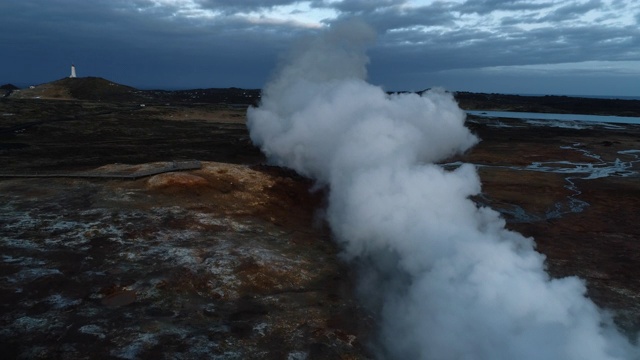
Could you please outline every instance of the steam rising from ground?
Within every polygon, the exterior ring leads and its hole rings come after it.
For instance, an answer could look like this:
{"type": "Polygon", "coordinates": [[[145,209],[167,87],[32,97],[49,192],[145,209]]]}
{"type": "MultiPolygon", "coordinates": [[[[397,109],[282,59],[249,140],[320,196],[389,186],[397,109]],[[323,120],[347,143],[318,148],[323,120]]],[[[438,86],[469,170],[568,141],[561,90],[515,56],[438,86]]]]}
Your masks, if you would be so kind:
{"type": "Polygon", "coordinates": [[[361,287],[371,305],[379,312],[381,324],[379,354],[381,358],[408,359],[543,359],[574,360],[637,359],[640,353],[613,326],[610,318],[585,297],[585,284],[577,278],[550,279],[544,270],[544,256],[536,252],[532,240],[505,229],[505,223],[494,210],[477,207],[468,197],[480,192],[480,182],[473,165],[464,165],[451,172],[433,163],[470,148],[478,141],[464,125],[465,115],[449,93],[439,90],[430,91],[421,96],[414,94],[387,95],[382,89],[367,83],[365,47],[374,37],[372,30],[362,23],[352,22],[334,26],[322,37],[310,40],[297,50],[272,83],[265,88],[261,105],[248,111],[248,123],[252,139],[274,163],[294,169],[330,188],[327,216],[336,237],[343,245],[346,256],[366,268],[361,287]]]}

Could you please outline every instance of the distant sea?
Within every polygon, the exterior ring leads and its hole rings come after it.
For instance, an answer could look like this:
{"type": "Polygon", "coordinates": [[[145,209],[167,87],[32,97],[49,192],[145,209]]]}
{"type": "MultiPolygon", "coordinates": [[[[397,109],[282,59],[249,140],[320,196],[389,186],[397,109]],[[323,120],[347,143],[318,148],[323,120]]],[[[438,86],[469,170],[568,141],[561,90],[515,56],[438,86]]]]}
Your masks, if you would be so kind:
{"type": "Polygon", "coordinates": [[[640,117],[603,116],[599,115],[569,114],[543,113],[518,112],[504,111],[497,111],[467,110],[467,114],[481,117],[494,118],[514,118],[528,120],[533,120],[582,121],[600,123],[640,124],[640,117]]]}
{"type": "Polygon", "coordinates": [[[537,97],[550,96],[561,96],[572,97],[583,98],[606,99],[610,99],[631,100],[640,100],[640,96],[625,96],[603,95],[566,95],[552,94],[554,95],[548,94],[514,94],[512,95],[527,96],[537,97]]]}

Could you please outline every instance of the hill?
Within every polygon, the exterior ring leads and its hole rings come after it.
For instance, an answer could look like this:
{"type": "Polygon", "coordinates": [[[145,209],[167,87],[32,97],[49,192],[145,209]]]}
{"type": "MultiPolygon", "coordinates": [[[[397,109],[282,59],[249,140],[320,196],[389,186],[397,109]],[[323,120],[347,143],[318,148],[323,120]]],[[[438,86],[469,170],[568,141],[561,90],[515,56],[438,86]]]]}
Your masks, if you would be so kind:
{"type": "Polygon", "coordinates": [[[257,89],[223,88],[194,89],[186,90],[141,90],[98,77],[85,77],[81,78],[66,78],[20,90],[14,89],[6,91],[11,98],[24,99],[84,100],[110,102],[161,103],[178,103],[183,104],[206,103],[219,103],[245,105],[255,105],[259,102],[261,91],[257,89]]]}
{"type": "Polygon", "coordinates": [[[82,78],[63,78],[50,84],[67,89],[71,96],[76,99],[83,100],[98,100],[121,101],[131,100],[136,97],[136,89],[130,86],[122,85],[100,77],[86,77],[82,78]]]}
{"type": "Polygon", "coordinates": [[[19,88],[12,84],[5,84],[1,86],[0,85],[0,89],[5,90],[18,90],[19,88]]]}
{"type": "Polygon", "coordinates": [[[4,94],[2,94],[2,91],[0,91],[0,95],[1,93],[3,97],[7,97],[14,91],[19,89],[19,88],[12,84],[5,84],[1,86],[0,85],[0,90],[3,90],[4,92],[4,94]]]}
{"type": "Polygon", "coordinates": [[[26,89],[14,91],[11,98],[40,98],[45,99],[78,100],[111,101],[117,102],[124,101],[140,101],[140,96],[138,90],[130,86],[122,85],[100,77],[85,77],[81,78],[65,78],[48,83],[42,84],[26,89]]]}

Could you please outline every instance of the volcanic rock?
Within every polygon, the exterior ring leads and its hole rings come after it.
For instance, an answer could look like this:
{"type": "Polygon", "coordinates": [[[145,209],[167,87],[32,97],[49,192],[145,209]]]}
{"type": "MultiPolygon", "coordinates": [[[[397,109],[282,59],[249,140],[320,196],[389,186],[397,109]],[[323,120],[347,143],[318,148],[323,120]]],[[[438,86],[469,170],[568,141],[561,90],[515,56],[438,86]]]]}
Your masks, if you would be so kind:
{"type": "MultiPolygon", "coordinates": [[[[309,192],[310,183],[278,169],[205,162],[200,170],[162,174],[134,181],[113,181],[74,179],[21,179],[0,181],[2,237],[0,243],[3,253],[1,318],[5,326],[0,334],[3,353],[10,357],[42,357],[55,352],[64,358],[82,358],[89,354],[102,354],[117,358],[148,358],[162,356],[194,358],[207,357],[255,359],[310,358],[366,358],[368,319],[358,306],[352,292],[353,286],[345,266],[337,260],[337,250],[326,229],[320,224],[314,226],[314,214],[322,198],[309,192]]],[[[93,173],[112,169],[105,167],[93,173]]]]}
{"type": "MultiPolygon", "coordinates": [[[[6,358],[48,358],[83,359],[99,353],[112,358],[181,358],[306,359],[370,358],[375,321],[357,303],[351,269],[339,261],[339,251],[321,217],[326,195],[309,181],[292,172],[266,165],[264,157],[251,143],[246,129],[244,107],[259,100],[259,91],[231,90],[140,91],[101,80],[63,79],[55,87],[20,90],[0,100],[0,263],[0,349],[6,358]],[[183,171],[176,164],[195,161],[202,165],[183,171]]],[[[579,128],[559,128],[510,119],[468,118],[468,125],[482,140],[473,150],[442,165],[449,169],[459,166],[459,161],[476,164],[483,182],[482,193],[472,199],[480,206],[489,206],[502,213],[508,227],[535,238],[539,251],[546,255],[550,274],[556,277],[579,275],[587,282],[588,294],[597,304],[612,311],[618,324],[631,335],[640,329],[639,282],[637,276],[640,230],[635,214],[640,204],[639,178],[640,128],[634,125],[581,124],[579,128]]],[[[493,102],[495,97],[485,101],[474,100],[473,106],[486,109],[490,104],[510,108],[512,104],[493,102]]]]}

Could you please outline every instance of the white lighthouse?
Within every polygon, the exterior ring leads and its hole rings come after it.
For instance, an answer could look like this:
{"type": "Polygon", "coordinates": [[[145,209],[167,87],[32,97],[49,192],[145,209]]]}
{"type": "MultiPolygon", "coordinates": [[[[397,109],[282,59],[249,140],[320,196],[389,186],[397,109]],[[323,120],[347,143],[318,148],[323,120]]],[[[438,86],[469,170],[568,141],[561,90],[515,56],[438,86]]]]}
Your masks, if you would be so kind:
{"type": "Polygon", "coordinates": [[[71,73],[70,78],[76,78],[76,72],[75,67],[72,63],[71,68],[71,73]]]}

